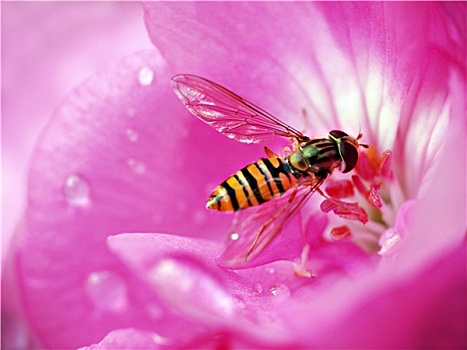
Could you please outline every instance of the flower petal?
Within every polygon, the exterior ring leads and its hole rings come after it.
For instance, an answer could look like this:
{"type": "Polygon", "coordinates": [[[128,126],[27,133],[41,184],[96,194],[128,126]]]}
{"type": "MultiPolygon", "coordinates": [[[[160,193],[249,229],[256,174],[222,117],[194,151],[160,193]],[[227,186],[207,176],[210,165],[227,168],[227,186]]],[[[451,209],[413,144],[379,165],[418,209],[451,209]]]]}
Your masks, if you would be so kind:
{"type": "Polygon", "coordinates": [[[306,339],[305,347],[312,342],[317,348],[345,348],[349,346],[357,348],[462,348],[466,346],[465,329],[466,288],[465,279],[465,245],[460,246],[456,244],[421,269],[413,272],[407,278],[388,276],[386,272],[379,276],[380,280],[376,282],[373,276],[363,277],[359,284],[337,283],[310,304],[289,302],[289,309],[282,316],[286,317],[295,339],[306,339]],[[310,330],[310,324],[319,324],[319,330],[310,330]],[[347,297],[354,296],[351,303],[347,297]]]}
{"type": "Polygon", "coordinates": [[[161,349],[160,343],[163,341],[155,332],[139,330],[132,328],[128,328],[126,329],[119,329],[109,332],[102,341],[97,344],[94,344],[90,346],[79,348],[81,350],[108,349],[161,349]]]}
{"type": "MultiPolygon", "coordinates": [[[[187,114],[170,87],[170,75],[162,58],[154,51],[143,51],[127,57],[91,78],[70,95],[59,108],[42,136],[35,154],[30,175],[28,210],[26,214],[23,234],[24,242],[17,258],[22,300],[29,322],[43,344],[49,347],[75,347],[97,341],[111,330],[132,325],[153,323],[155,315],[147,309],[147,292],[139,287],[117,259],[106,249],[105,240],[108,235],[123,232],[158,230],[164,232],[186,232],[196,236],[213,236],[220,240],[219,231],[227,230],[229,217],[207,213],[203,200],[210,191],[206,184],[219,182],[219,169],[210,165],[225,162],[224,149],[228,147],[235,151],[237,144],[215,132],[187,114]],[[199,146],[208,138],[217,146],[209,152],[199,146]],[[89,322],[76,323],[85,316],[89,322]]],[[[243,166],[251,147],[243,148],[239,145],[237,156],[231,163],[233,169],[243,166]]]]}

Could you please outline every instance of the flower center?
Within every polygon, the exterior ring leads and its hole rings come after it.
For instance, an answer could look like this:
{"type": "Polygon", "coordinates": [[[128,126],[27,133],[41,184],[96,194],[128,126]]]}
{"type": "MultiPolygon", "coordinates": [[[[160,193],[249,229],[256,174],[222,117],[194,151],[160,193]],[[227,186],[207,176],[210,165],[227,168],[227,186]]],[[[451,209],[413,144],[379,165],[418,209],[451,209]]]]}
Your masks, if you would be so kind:
{"type": "Polygon", "coordinates": [[[326,183],[325,192],[328,198],[321,203],[321,210],[325,212],[333,211],[338,217],[362,222],[364,228],[351,224],[337,226],[331,229],[331,237],[336,240],[351,238],[368,252],[373,253],[380,249],[379,239],[388,228],[392,226],[394,219],[389,187],[393,179],[391,167],[392,153],[389,149],[379,155],[375,147],[369,146],[368,148],[360,150],[359,159],[351,179],[336,179],[332,178],[326,183]],[[356,202],[348,202],[353,198],[356,202]]]}

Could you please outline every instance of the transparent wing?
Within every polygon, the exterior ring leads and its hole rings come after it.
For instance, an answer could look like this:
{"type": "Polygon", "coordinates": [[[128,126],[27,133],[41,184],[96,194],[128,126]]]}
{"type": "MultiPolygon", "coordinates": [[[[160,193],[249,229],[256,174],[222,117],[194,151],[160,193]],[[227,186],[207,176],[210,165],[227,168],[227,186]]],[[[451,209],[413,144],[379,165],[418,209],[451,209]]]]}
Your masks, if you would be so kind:
{"type": "Polygon", "coordinates": [[[300,132],[292,127],[282,122],[265,111],[225,88],[209,80],[193,75],[178,75],[172,78],[172,85],[175,92],[180,99],[191,113],[228,137],[246,143],[261,143],[270,141],[276,135],[291,138],[295,138],[301,141],[305,141],[309,139],[300,132]]]}
{"type": "Polygon", "coordinates": [[[280,259],[275,252],[269,252],[266,257],[261,257],[261,253],[271,242],[277,238],[277,243],[282,245],[278,236],[282,229],[294,215],[306,202],[322,183],[325,180],[316,178],[294,189],[290,190],[283,195],[262,205],[252,213],[245,217],[241,217],[247,212],[245,211],[240,212],[233,231],[238,234],[238,239],[231,241],[224,252],[218,259],[219,264],[233,268],[242,268],[251,267],[280,259]]]}

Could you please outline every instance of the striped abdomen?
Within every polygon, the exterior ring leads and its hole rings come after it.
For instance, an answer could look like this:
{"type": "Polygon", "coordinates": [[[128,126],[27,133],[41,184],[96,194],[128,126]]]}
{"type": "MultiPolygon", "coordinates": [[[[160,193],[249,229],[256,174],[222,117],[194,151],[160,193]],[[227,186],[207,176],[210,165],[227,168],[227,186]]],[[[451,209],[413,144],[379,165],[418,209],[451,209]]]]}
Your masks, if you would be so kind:
{"type": "Polygon", "coordinates": [[[262,159],[245,167],[219,185],[211,195],[207,203],[207,208],[222,211],[234,211],[261,204],[274,198],[281,195],[296,184],[298,180],[293,174],[290,166],[286,163],[284,158],[272,157],[273,158],[262,159]]]}

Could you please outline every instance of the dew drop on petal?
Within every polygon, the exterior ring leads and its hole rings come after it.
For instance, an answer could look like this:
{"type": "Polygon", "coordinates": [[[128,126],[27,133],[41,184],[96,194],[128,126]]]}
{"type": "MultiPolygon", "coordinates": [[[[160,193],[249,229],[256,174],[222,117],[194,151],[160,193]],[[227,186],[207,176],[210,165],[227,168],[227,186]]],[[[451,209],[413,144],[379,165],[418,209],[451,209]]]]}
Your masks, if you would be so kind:
{"type": "Polygon", "coordinates": [[[279,284],[270,288],[270,293],[275,297],[280,300],[287,299],[291,294],[290,289],[284,284],[279,284]]]}
{"type": "Polygon", "coordinates": [[[232,241],[235,241],[239,239],[239,234],[236,232],[234,232],[229,235],[229,239],[232,241]]]}
{"type": "Polygon", "coordinates": [[[202,318],[215,316],[228,317],[232,315],[237,307],[237,303],[229,293],[213,275],[204,267],[192,261],[185,261],[181,259],[169,258],[160,259],[150,270],[148,278],[159,295],[164,301],[185,314],[202,318]]]}
{"type": "Polygon", "coordinates": [[[158,334],[154,332],[152,332],[152,336],[151,336],[155,344],[160,345],[166,345],[170,344],[170,343],[169,339],[158,334]]]}
{"type": "Polygon", "coordinates": [[[265,271],[267,272],[265,273],[274,274],[275,274],[276,270],[275,272],[275,268],[271,267],[266,267],[265,271]]]}
{"type": "Polygon", "coordinates": [[[154,78],[154,71],[149,67],[145,66],[141,68],[138,73],[138,81],[139,81],[141,85],[146,86],[150,85],[153,82],[154,78]]]}
{"type": "Polygon", "coordinates": [[[137,174],[141,174],[144,173],[146,168],[144,163],[140,161],[138,161],[132,158],[128,158],[130,159],[127,159],[127,164],[133,172],[137,174]]]}
{"type": "Polygon", "coordinates": [[[255,283],[253,287],[253,290],[255,294],[262,294],[263,292],[263,286],[258,282],[259,283],[255,283]]]}
{"type": "Polygon", "coordinates": [[[96,308],[114,312],[120,312],[125,310],[128,302],[127,293],[127,286],[124,280],[118,275],[112,272],[103,270],[104,271],[96,271],[89,274],[85,283],[85,288],[88,298],[96,308]]]}
{"type": "Polygon", "coordinates": [[[90,192],[90,187],[88,182],[80,176],[74,174],[67,177],[63,188],[63,192],[65,199],[67,203],[73,206],[87,206],[90,200],[89,196],[90,192]]]}
{"type": "Polygon", "coordinates": [[[134,142],[138,141],[139,134],[134,130],[129,128],[125,130],[125,133],[127,137],[130,142],[134,142]]]}

